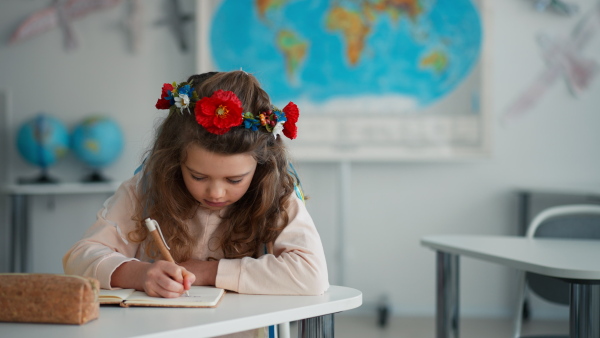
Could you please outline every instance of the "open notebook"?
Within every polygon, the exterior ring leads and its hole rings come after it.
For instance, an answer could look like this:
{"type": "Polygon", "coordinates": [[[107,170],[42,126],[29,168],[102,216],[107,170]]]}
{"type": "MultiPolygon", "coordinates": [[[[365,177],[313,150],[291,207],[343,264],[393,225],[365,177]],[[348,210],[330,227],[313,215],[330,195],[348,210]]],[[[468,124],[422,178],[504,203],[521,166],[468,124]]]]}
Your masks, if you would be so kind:
{"type": "Polygon", "coordinates": [[[118,304],[123,307],[136,306],[161,307],[216,307],[225,293],[225,289],[207,286],[192,286],[189,291],[189,297],[184,294],[177,298],[165,298],[148,296],[145,292],[132,289],[104,290],[100,290],[99,299],[101,305],[108,304],[118,304]]]}

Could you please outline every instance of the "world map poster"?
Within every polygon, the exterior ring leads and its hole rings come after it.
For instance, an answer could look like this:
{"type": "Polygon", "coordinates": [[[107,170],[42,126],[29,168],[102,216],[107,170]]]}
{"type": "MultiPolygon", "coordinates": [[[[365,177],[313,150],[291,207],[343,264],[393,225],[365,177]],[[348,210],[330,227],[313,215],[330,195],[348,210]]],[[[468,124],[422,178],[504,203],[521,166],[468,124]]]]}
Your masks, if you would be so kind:
{"type": "Polygon", "coordinates": [[[488,154],[489,139],[484,96],[484,36],[481,4],[474,0],[223,0],[215,2],[200,2],[198,13],[200,40],[198,58],[200,71],[216,70],[225,71],[241,69],[256,76],[276,106],[282,107],[292,100],[299,106],[301,114],[298,126],[298,138],[288,143],[294,158],[301,160],[391,160],[448,159],[482,157],[488,154]]]}

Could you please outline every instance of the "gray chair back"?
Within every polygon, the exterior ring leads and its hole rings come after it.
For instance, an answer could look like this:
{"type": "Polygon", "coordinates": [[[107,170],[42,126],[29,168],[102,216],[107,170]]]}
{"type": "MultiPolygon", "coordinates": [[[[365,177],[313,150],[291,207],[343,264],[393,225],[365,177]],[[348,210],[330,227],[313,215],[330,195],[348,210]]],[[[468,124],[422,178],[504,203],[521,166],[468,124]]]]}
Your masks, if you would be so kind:
{"type": "MultiPolygon", "coordinates": [[[[600,240],[600,214],[569,214],[550,218],[540,223],[534,233],[534,237],[543,238],[564,238],[587,239],[593,239],[600,240]]],[[[569,305],[569,284],[563,280],[528,272],[526,274],[526,280],[529,290],[541,297],[553,303],[569,305]]]]}

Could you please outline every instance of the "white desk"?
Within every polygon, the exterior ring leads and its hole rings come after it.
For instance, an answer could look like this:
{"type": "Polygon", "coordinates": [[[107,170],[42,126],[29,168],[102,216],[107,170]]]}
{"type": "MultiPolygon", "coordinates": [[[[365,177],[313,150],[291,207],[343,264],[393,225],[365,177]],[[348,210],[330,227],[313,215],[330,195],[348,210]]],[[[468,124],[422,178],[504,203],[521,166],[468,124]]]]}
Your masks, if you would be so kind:
{"type": "Polygon", "coordinates": [[[0,332],[3,337],[85,338],[156,337],[171,337],[175,338],[196,337],[210,337],[258,328],[286,322],[300,320],[298,337],[333,337],[333,314],[339,312],[359,307],[362,303],[362,293],[354,289],[338,286],[333,286],[322,296],[280,296],[246,295],[231,293],[226,294],[217,308],[153,308],[139,307],[121,308],[117,306],[101,306],[100,315],[98,319],[82,325],[31,324],[19,323],[0,323],[0,332]]]}
{"type": "Polygon", "coordinates": [[[119,186],[121,182],[93,183],[79,183],[74,182],[70,183],[21,184],[12,184],[0,187],[0,192],[10,196],[11,227],[10,272],[28,272],[28,268],[27,264],[28,260],[29,224],[29,212],[28,208],[29,204],[29,196],[79,194],[95,194],[102,193],[111,194],[115,192],[119,186]]]}
{"type": "Polygon", "coordinates": [[[420,243],[437,251],[437,278],[436,333],[438,338],[458,337],[459,333],[458,317],[459,307],[458,284],[460,255],[500,264],[513,268],[559,278],[569,282],[571,286],[570,323],[570,337],[585,338],[600,338],[600,242],[595,240],[551,239],[529,239],[524,237],[457,235],[438,235],[423,237],[420,243]]]}

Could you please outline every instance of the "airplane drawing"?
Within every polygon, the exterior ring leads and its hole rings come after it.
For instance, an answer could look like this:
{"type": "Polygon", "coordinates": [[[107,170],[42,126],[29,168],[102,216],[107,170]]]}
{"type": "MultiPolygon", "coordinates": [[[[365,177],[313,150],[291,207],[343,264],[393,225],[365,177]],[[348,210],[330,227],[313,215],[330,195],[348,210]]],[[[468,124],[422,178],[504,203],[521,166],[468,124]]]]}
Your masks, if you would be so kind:
{"type": "Polygon", "coordinates": [[[121,0],[70,0],[64,1],[58,0],[54,0],[48,8],[34,13],[24,20],[13,33],[9,40],[9,44],[13,44],[40,34],[54,28],[58,27],[62,30],[65,42],[65,46],[67,50],[77,48],[78,42],[71,21],[85,16],[96,10],[109,8],[118,4],[121,0]]]}
{"type": "Polygon", "coordinates": [[[170,27],[174,35],[177,40],[182,51],[186,52],[188,49],[188,45],[187,38],[189,29],[186,29],[186,23],[193,21],[194,17],[192,14],[188,14],[183,12],[180,4],[178,0],[171,0],[167,2],[165,8],[167,13],[166,18],[159,22],[159,24],[165,24],[170,27]]]}
{"type": "Polygon", "coordinates": [[[538,37],[538,42],[547,68],[513,101],[503,113],[501,117],[502,123],[522,114],[533,107],[542,97],[545,93],[559,78],[563,79],[572,95],[578,97],[589,87],[598,70],[598,62],[583,55],[583,50],[600,27],[600,2],[592,11],[582,18],[572,31],[568,39],[553,38],[543,34],[538,37]]]}
{"type": "Polygon", "coordinates": [[[534,0],[534,8],[538,11],[542,12],[543,11],[551,11],[558,14],[565,15],[572,15],[578,11],[578,5],[570,3],[560,0],[534,0]]]}

